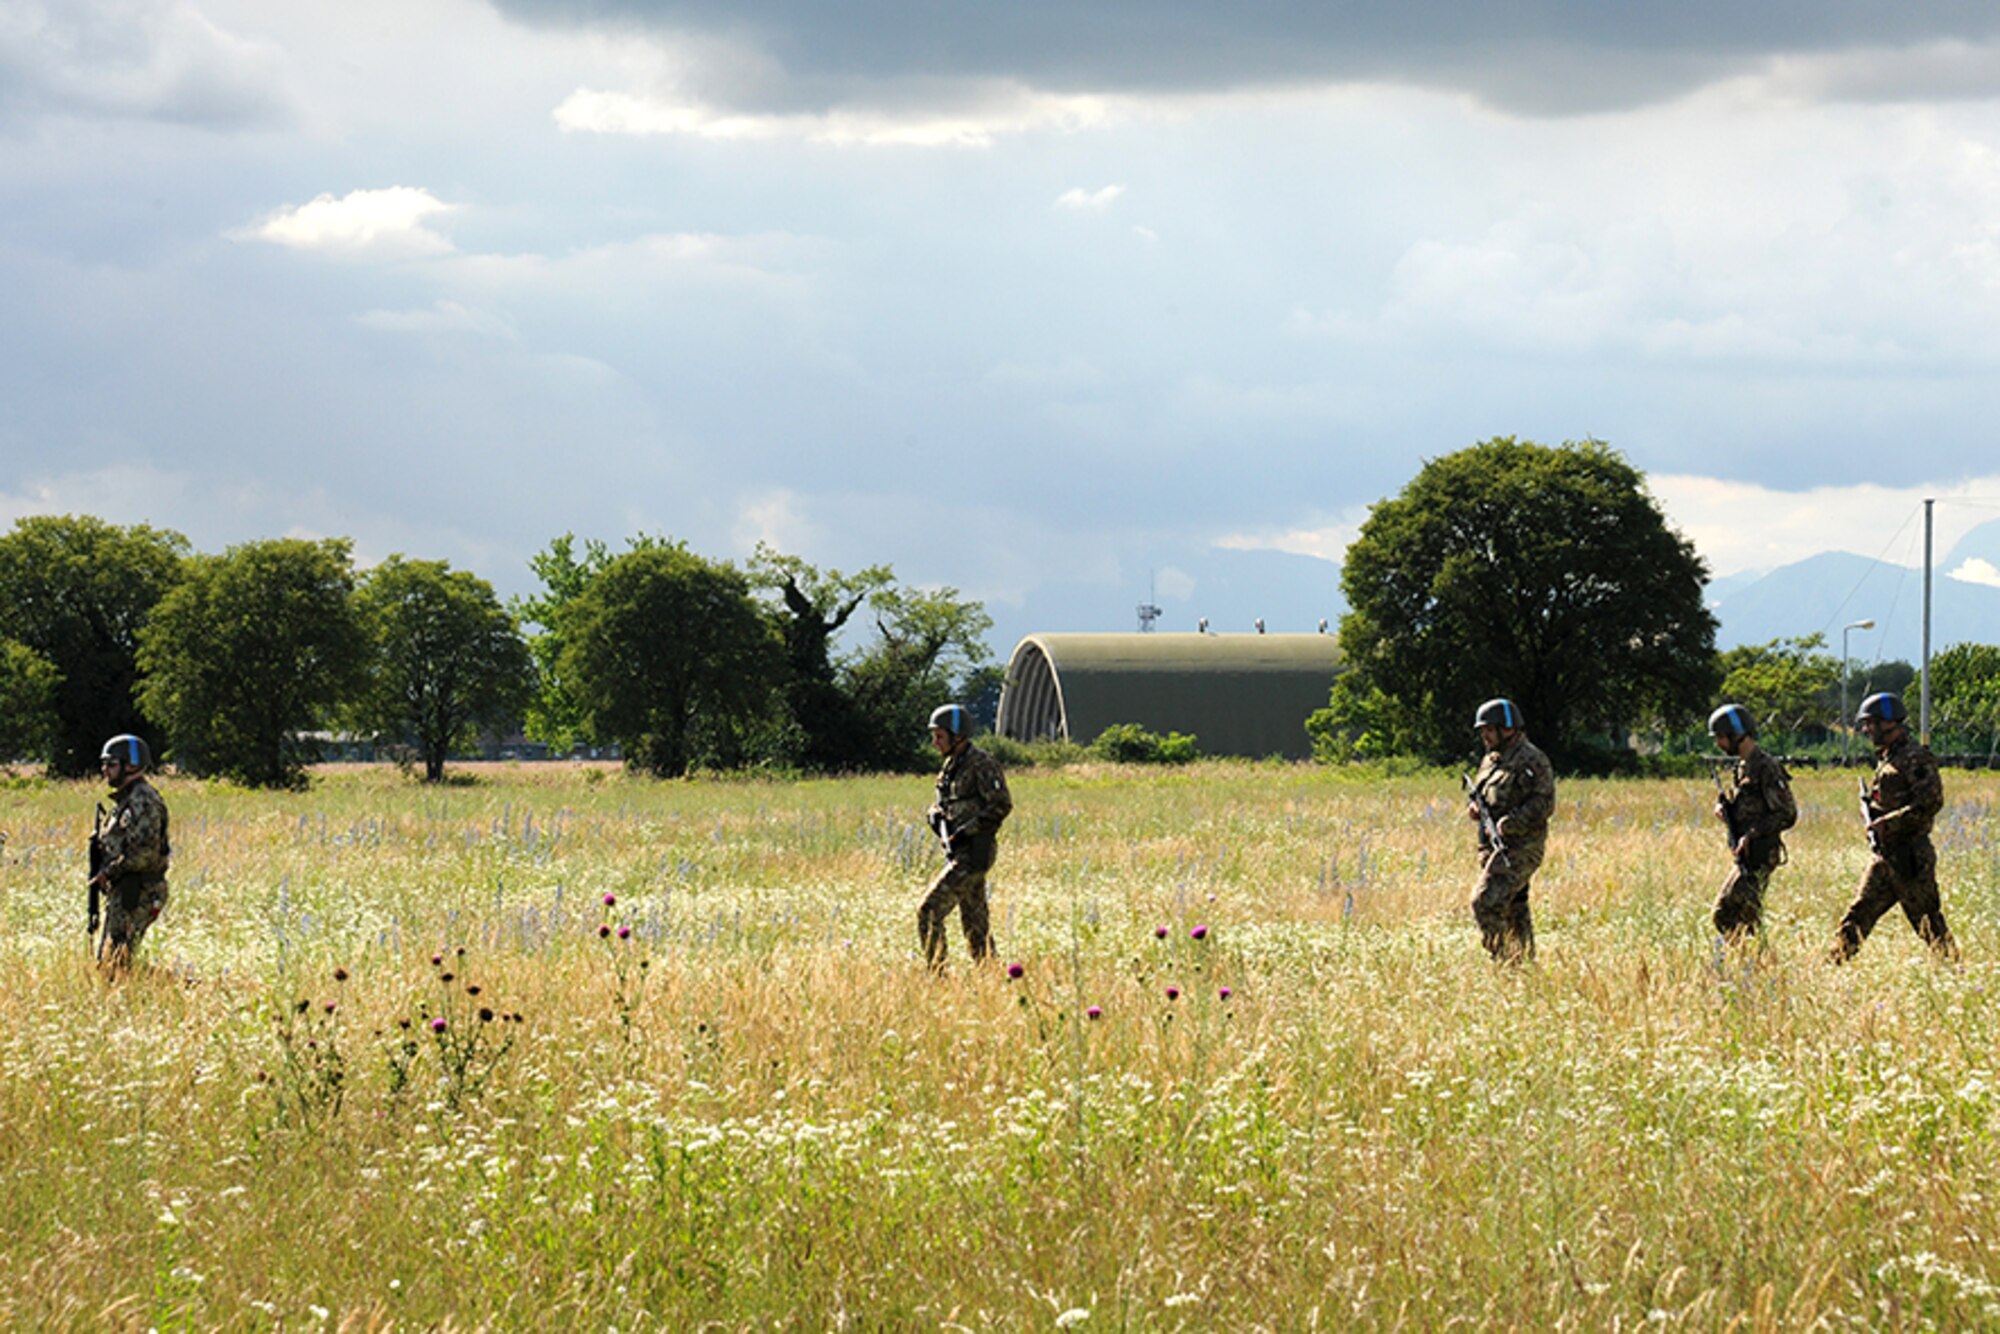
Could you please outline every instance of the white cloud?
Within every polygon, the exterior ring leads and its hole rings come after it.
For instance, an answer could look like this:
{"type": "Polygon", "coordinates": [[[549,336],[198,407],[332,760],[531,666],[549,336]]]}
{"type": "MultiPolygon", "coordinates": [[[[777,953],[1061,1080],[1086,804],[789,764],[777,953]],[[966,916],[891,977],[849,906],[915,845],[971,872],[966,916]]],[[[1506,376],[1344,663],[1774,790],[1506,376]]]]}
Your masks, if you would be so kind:
{"type": "Polygon", "coordinates": [[[283,123],[294,117],[284,55],[274,44],[225,30],[186,0],[67,0],[55,5],[36,0],[10,0],[0,11],[0,110],[18,104],[39,112],[154,120],[228,129],[283,123]]]}
{"type": "Polygon", "coordinates": [[[454,300],[440,299],[428,308],[398,311],[374,309],[356,317],[356,322],[364,327],[386,332],[419,334],[458,333],[513,340],[518,336],[512,321],[504,316],[472,308],[454,300]]]}
{"type": "Polygon", "coordinates": [[[1197,582],[1193,576],[1175,566],[1170,565],[1155,571],[1152,580],[1152,587],[1157,596],[1176,602],[1186,603],[1192,598],[1196,590],[1197,582]]]}
{"type": "Polygon", "coordinates": [[[255,225],[228,233],[231,239],[264,241],[296,249],[355,256],[414,257],[449,253],[453,248],[450,241],[424,224],[426,219],[455,209],[423,188],[398,186],[381,189],[360,189],[339,198],[324,193],[306,204],[279,210],[255,225]]]}
{"type": "Polygon", "coordinates": [[[1347,548],[1357,538],[1364,515],[1356,513],[1331,524],[1315,527],[1309,526],[1278,530],[1261,530],[1227,535],[1216,540],[1214,545],[1222,549],[1247,551],[1274,550],[1291,554],[1314,557],[1337,564],[1342,563],[1347,548]]]}
{"type": "Polygon", "coordinates": [[[1054,206],[1064,210],[1087,212],[1104,212],[1124,193],[1126,187],[1121,184],[1109,184],[1093,192],[1079,187],[1068,189],[1054,201],[1054,206]]]}
{"type": "Polygon", "coordinates": [[[817,529],[802,512],[801,498],[793,491],[780,489],[747,499],[740,503],[732,535],[739,549],[746,552],[753,551],[761,543],[786,554],[797,554],[816,546],[818,538],[817,529]]]}
{"type": "Polygon", "coordinates": [[[2000,588],[2000,568],[1984,558],[1968,558],[1961,565],[1947,573],[1948,577],[1962,582],[2000,588]]]}
{"type": "Polygon", "coordinates": [[[684,136],[727,141],[798,141],[836,146],[986,147],[1000,137],[1044,130],[1071,131],[1100,125],[1115,117],[1114,101],[1103,97],[1044,94],[1017,87],[993,88],[959,108],[941,107],[915,111],[883,107],[843,106],[816,113],[733,113],[691,99],[585,89],[574,91],[552,113],[556,124],[566,132],[645,136],[684,136]]]}

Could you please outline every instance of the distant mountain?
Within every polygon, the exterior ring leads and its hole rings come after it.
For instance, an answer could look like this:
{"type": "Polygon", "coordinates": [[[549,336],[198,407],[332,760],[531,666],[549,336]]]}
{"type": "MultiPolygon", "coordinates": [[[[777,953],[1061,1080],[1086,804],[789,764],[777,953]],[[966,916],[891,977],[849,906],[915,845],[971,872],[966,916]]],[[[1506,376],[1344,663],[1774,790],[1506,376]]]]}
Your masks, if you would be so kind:
{"type": "MultiPolygon", "coordinates": [[[[1857,661],[1918,660],[1921,654],[1923,590],[1921,570],[1842,552],[1825,552],[1770,572],[1750,582],[1717,593],[1718,584],[1710,585],[1711,605],[1718,617],[1717,646],[1724,648],[1821,633],[1834,654],[1840,651],[1842,626],[1864,620],[1875,621],[1874,629],[1848,632],[1849,650],[1857,661]]],[[[1933,652],[1960,642],[2000,643],[2000,587],[1948,577],[1945,572],[1979,558],[1977,551],[1991,548],[2000,558],[2000,524],[1989,524],[1969,534],[1933,572],[1933,652]],[[1971,539],[1992,529],[1978,544],[1971,539]]]]}

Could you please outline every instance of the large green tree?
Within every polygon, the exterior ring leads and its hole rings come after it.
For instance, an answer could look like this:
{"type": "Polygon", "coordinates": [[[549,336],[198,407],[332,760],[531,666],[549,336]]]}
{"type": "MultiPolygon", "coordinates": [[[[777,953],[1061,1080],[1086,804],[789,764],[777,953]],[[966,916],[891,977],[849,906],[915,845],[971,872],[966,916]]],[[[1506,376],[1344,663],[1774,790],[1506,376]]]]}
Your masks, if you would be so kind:
{"type": "Polygon", "coordinates": [[[451,748],[470,741],[481,727],[498,727],[515,721],[533,696],[533,662],[514,621],[487,581],[438,561],[410,561],[396,554],[367,574],[355,594],[355,606],[368,642],[369,678],[358,713],[369,730],[413,739],[423,759],[426,781],[441,782],[451,748]]]}
{"type": "Polygon", "coordinates": [[[348,540],[275,539],[248,543],[190,561],[185,579],[159,603],[140,637],[141,705],[166,731],[170,756],[194,773],[225,776],[252,786],[297,786],[311,752],[297,738],[353,703],[361,683],[367,647],[352,601],[354,584],[348,540]]]}
{"type": "Polygon", "coordinates": [[[152,735],[139,710],[135,692],[139,635],[155,605],[179,579],[189,544],[180,534],[143,525],[121,528],[89,515],[23,517],[0,541],[0,638],[14,640],[40,656],[56,673],[53,698],[55,728],[44,737],[43,756],[52,772],[68,777],[95,772],[101,744],[112,735],[130,732],[152,735]]]}
{"type": "Polygon", "coordinates": [[[1700,711],[1714,683],[1714,619],[1702,602],[1706,568],[1688,541],[1670,528],[1637,470],[1606,444],[1593,440],[1550,448],[1504,436],[1427,462],[1399,496],[1376,504],[1348,552],[1341,582],[1351,609],[1341,624],[1343,652],[1360,676],[1350,689],[1378,688],[1414,720],[1416,744],[1439,758],[1464,751],[1473,714],[1483,698],[1505,694],[1523,707],[1532,734],[1558,758],[1574,759],[1584,733],[1700,711]]]}
{"type": "Polygon", "coordinates": [[[939,704],[960,698],[960,685],[973,677],[989,656],[984,637],[993,623],[980,602],[964,599],[956,588],[918,589],[892,585],[872,593],[869,604],[876,635],[845,667],[845,684],[869,724],[857,767],[874,770],[907,770],[935,763],[925,727],[930,711],[939,704]]]}
{"type": "Polygon", "coordinates": [[[704,560],[678,543],[632,550],[609,560],[555,616],[564,645],[557,668],[592,737],[620,743],[630,765],[662,777],[682,776],[696,762],[733,763],[742,759],[744,733],[768,724],[776,712],[781,650],[776,631],[753,596],[748,579],[731,565],[704,560]]]}
{"type": "Polygon", "coordinates": [[[876,727],[847,687],[842,663],[835,651],[838,636],[869,597],[894,585],[889,566],[872,566],[850,575],[837,570],[823,571],[800,558],[760,544],[749,565],[753,583],[777,596],[776,615],[785,650],[784,697],[797,741],[793,759],[814,773],[864,769],[875,746],[876,727]]]}

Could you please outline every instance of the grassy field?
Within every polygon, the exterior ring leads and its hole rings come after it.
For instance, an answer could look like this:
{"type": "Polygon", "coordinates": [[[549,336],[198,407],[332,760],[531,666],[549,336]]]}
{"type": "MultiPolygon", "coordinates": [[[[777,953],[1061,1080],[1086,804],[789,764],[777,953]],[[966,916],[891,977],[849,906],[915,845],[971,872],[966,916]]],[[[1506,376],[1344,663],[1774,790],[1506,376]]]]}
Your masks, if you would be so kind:
{"type": "Polygon", "coordinates": [[[1022,773],[993,886],[1000,965],[929,978],[915,958],[914,908],[935,868],[926,779],[660,784],[571,770],[491,769],[469,784],[428,791],[382,769],[331,773],[303,796],[162,782],[174,814],[174,898],[132,978],[109,986],[85,964],[82,856],[93,787],[21,783],[0,793],[0,1273],[0,1329],[740,1329],[1944,1328],[2000,1325],[2000,853],[1992,818],[2000,777],[1948,773],[1940,874],[1963,965],[1935,966],[1895,915],[1846,969],[1821,960],[1864,862],[1847,777],[1801,775],[1802,821],[1773,889],[1763,951],[1720,956],[1706,919],[1726,862],[1706,783],[1566,781],[1535,901],[1541,961],[1518,972],[1488,966],[1469,919],[1470,834],[1450,776],[1367,781],[1309,768],[1203,764],[1185,770],[1022,773]]]}

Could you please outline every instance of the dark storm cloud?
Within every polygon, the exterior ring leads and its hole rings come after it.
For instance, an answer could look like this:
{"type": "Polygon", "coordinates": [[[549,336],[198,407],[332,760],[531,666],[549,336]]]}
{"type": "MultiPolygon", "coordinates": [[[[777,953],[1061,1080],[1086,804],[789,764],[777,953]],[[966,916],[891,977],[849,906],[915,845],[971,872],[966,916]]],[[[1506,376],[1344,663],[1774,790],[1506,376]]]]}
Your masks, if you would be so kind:
{"type": "MultiPolygon", "coordinates": [[[[858,91],[917,79],[1010,80],[1055,92],[1203,92],[1349,81],[1383,81],[1466,91],[1498,106],[1534,114],[1560,114],[1638,105],[1665,99],[1782,56],[1826,56],[1982,43],[2000,33],[2000,7],[1987,0],[1923,0],[1893,6],[1874,0],[1688,0],[1673,4],[1618,4],[1597,0],[1369,0],[1365,3],[1259,0],[1224,6],[1209,0],[1021,0],[1015,3],[913,3],[879,0],[833,5],[817,0],[494,0],[502,14],[533,24],[637,28],[747,47],[761,58],[732,66],[707,61],[695,77],[704,95],[747,109],[773,110],[836,102],[858,91]]],[[[1934,90],[1924,62],[1907,63],[1899,97],[1966,96],[1963,84],[1934,90]]]]}

